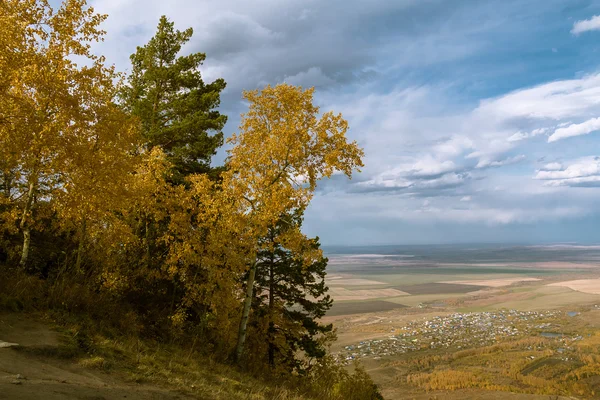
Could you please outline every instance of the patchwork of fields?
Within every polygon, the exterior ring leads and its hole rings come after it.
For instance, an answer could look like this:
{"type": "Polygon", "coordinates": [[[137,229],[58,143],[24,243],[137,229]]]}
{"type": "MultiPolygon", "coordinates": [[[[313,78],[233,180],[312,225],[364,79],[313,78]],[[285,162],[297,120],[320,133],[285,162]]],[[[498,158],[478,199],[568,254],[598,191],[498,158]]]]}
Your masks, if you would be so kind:
{"type": "MultiPolygon", "coordinates": [[[[410,253],[402,254],[396,249],[376,252],[330,255],[330,275],[327,282],[335,304],[324,320],[335,323],[339,337],[332,349],[347,363],[358,357],[382,387],[387,398],[436,398],[430,395],[441,390],[446,394],[440,398],[466,398],[465,393],[477,393],[477,398],[503,398],[503,392],[521,393],[525,396],[573,395],[600,393],[600,381],[589,380],[581,368],[600,368],[592,359],[566,363],[563,353],[568,350],[573,358],[584,356],[578,349],[592,340],[577,334],[577,330],[592,337],[600,336],[600,250],[564,249],[545,252],[541,249],[478,249],[474,251],[446,249],[429,251],[410,249],[410,253]],[[514,375],[492,379],[494,364],[483,355],[496,352],[493,342],[504,343],[508,338],[517,338],[524,346],[507,347],[503,363],[514,375]],[[518,327],[504,321],[500,328],[494,328],[496,316],[509,311],[526,315],[553,316],[541,319],[519,320],[518,327]],[[405,326],[435,326],[429,332],[401,345],[397,335],[405,326]],[[579,338],[576,345],[566,346],[564,340],[539,335],[545,322],[549,331],[569,332],[569,338],[579,338]],[[465,369],[461,363],[467,359],[453,356],[468,349],[478,350],[469,362],[480,360],[483,364],[465,369]],[[436,346],[429,343],[460,343],[455,340],[444,341],[449,332],[461,338],[460,345],[436,346]],[[475,336],[485,338],[487,329],[495,329],[494,340],[474,340],[475,336]],[[446,321],[445,331],[436,331],[438,325],[422,325],[432,321],[446,321]],[[477,320],[477,336],[472,331],[475,325],[464,325],[463,317],[477,320]],[[392,350],[403,346],[411,349],[410,353],[392,350]]],[[[594,356],[600,361],[600,353],[594,356]]]]}

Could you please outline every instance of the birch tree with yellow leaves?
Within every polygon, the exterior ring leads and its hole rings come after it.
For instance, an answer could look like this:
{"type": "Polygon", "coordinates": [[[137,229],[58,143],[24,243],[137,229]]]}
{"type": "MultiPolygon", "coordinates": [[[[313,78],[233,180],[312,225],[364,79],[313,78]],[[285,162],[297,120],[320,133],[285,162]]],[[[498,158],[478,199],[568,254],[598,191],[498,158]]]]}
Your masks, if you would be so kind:
{"type": "MultiPolygon", "coordinates": [[[[347,141],[348,122],[341,115],[327,112],[319,117],[320,109],[313,104],[314,89],[305,89],[285,84],[281,84],[274,87],[268,86],[261,91],[249,91],[244,93],[244,98],[251,103],[248,112],[242,116],[239,134],[233,136],[227,141],[235,147],[229,152],[228,169],[223,178],[226,190],[231,190],[242,202],[242,212],[247,222],[245,228],[249,231],[252,242],[247,262],[248,274],[235,354],[235,358],[239,363],[243,354],[248,321],[253,295],[258,255],[260,251],[259,239],[267,235],[269,228],[274,227],[283,215],[299,210],[306,209],[320,180],[331,177],[334,172],[341,172],[350,178],[353,172],[362,166],[363,151],[356,142],[347,141]]],[[[308,266],[318,261],[322,256],[321,251],[307,252],[310,241],[299,229],[292,227],[274,240],[302,257],[303,264],[308,266]]]]}
{"type": "MultiPolygon", "coordinates": [[[[31,232],[36,220],[36,204],[41,201],[50,202],[59,194],[64,197],[77,192],[81,195],[85,185],[88,193],[101,192],[101,185],[88,175],[89,184],[83,184],[80,179],[94,162],[122,157],[134,143],[135,130],[126,123],[117,128],[114,123],[107,130],[107,121],[125,121],[124,115],[112,104],[116,93],[114,82],[118,76],[112,67],[106,67],[104,58],[96,56],[90,50],[91,43],[102,39],[103,31],[98,27],[106,17],[98,14],[82,0],[67,0],[55,11],[46,0],[6,0],[1,3],[2,30],[0,34],[3,38],[6,29],[18,28],[2,42],[3,52],[0,58],[2,93],[2,109],[0,117],[0,147],[4,161],[2,177],[5,193],[15,205],[11,214],[16,221],[23,238],[19,264],[23,267],[27,266],[31,245],[31,232]]],[[[76,215],[82,215],[90,211],[80,208],[86,203],[79,199],[77,207],[81,209],[76,215]]],[[[116,175],[107,162],[102,173],[116,175]]],[[[79,217],[80,226],[84,220],[79,217]]],[[[65,205],[74,201],[64,201],[65,205]]]]}
{"type": "Polygon", "coordinates": [[[300,230],[298,225],[282,230],[269,242],[262,240],[280,220],[282,216],[307,207],[320,180],[332,176],[336,170],[350,177],[362,164],[363,152],[355,142],[349,142],[346,136],[348,125],[341,115],[328,112],[321,115],[318,107],[313,104],[313,90],[282,84],[274,87],[269,86],[260,91],[245,92],[244,97],[250,104],[248,112],[243,114],[239,132],[228,139],[233,148],[229,152],[226,169],[220,182],[211,181],[206,174],[191,176],[188,180],[189,189],[180,188],[177,195],[172,195],[173,202],[167,235],[159,240],[168,243],[169,251],[165,268],[183,283],[185,293],[174,319],[180,322],[185,320],[189,312],[196,315],[207,312],[212,315],[224,341],[237,330],[232,339],[235,348],[234,357],[238,362],[242,359],[256,276],[258,256],[264,246],[280,244],[291,252],[299,263],[308,266],[322,259],[321,251],[300,230]]]}

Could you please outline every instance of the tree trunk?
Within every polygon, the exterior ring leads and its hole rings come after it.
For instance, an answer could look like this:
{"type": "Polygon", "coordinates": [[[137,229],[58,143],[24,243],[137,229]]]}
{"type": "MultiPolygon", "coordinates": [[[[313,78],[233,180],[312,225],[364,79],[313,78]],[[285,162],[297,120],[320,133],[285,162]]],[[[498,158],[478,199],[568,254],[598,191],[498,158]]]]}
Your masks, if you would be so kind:
{"type": "Polygon", "coordinates": [[[12,182],[13,180],[11,176],[11,171],[5,170],[3,173],[3,187],[4,195],[7,199],[11,197],[12,182]]]}
{"type": "Polygon", "coordinates": [[[19,262],[20,267],[25,268],[28,260],[31,241],[31,230],[29,222],[29,214],[30,214],[37,184],[37,176],[33,176],[30,182],[27,199],[20,223],[20,228],[23,233],[23,245],[20,263],[19,262]]]}
{"type": "Polygon", "coordinates": [[[81,225],[79,241],[77,255],[75,267],[77,273],[81,273],[81,266],[84,249],[85,240],[86,234],[86,219],[84,218],[81,225]]]}
{"type": "Polygon", "coordinates": [[[257,263],[253,262],[249,272],[249,275],[247,283],[247,288],[244,303],[242,316],[239,327],[237,344],[235,356],[235,361],[239,363],[241,359],[243,353],[246,336],[247,327],[253,294],[253,287],[255,278],[257,263]]]}
{"type": "Polygon", "coordinates": [[[19,265],[21,266],[19,267],[25,268],[27,264],[27,261],[29,256],[29,252],[31,240],[31,228],[27,227],[23,229],[23,245],[21,257],[19,265]]]}

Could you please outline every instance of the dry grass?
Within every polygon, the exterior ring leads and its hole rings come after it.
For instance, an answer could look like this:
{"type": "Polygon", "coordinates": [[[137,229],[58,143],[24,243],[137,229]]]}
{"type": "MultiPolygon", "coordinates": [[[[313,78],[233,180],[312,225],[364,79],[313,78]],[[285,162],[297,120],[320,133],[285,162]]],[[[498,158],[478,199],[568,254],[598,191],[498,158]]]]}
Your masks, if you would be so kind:
{"type": "Polygon", "coordinates": [[[547,286],[560,287],[566,287],[571,289],[577,291],[590,294],[600,294],[600,279],[581,279],[579,280],[575,280],[562,282],[558,282],[550,284],[547,286]]]}
{"type": "Polygon", "coordinates": [[[50,346],[26,346],[18,350],[34,356],[70,364],[70,368],[99,369],[110,374],[116,379],[145,384],[207,400],[231,399],[236,400],[262,399],[295,400],[319,399],[328,400],[363,400],[378,399],[378,393],[369,377],[361,368],[352,373],[329,362],[315,368],[314,372],[305,377],[287,373],[283,374],[261,369],[257,372],[243,369],[223,362],[223,354],[208,354],[200,340],[194,346],[190,341],[141,338],[135,316],[109,297],[100,295],[80,284],[63,281],[51,283],[19,273],[8,274],[0,272],[0,310],[7,315],[18,313],[27,321],[27,312],[36,311],[36,315],[48,315],[43,321],[55,321],[63,340],[50,346]]]}

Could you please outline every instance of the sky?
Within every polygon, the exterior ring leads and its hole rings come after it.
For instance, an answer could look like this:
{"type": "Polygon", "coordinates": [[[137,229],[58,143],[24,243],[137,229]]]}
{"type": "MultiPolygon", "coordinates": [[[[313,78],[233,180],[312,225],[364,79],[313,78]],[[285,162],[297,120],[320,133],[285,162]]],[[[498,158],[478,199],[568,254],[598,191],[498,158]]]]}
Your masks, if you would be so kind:
{"type": "MultiPolygon", "coordinates": [[[[411,244],[498,242],[503,243],[600,242],[600,0],[327,0],[93,0],[89,2],[98,12],[108,14],[106,40],[93,48],[121,71],[129,71],[129,55],[151,38],[161,15],[167,15],[179,29],[194,28],[194,37],[182,51],[207,53],[202,72],[205,82],[223,77],[228,85],[222,96],[221,112],[229,116],[224,134],[235,133],[246,106],[241,100],[242,91],[282,82],[316,88],[315,102],[325,111],[341,112],[350,124],[349,137],[365,149],[364,168],[350,181],[339,175],[322,182],[305,217],[304,231],[327,245],[411,244]]],[[[221,162],[226,152],[221,151],[214,161],[221,162]]]]}

